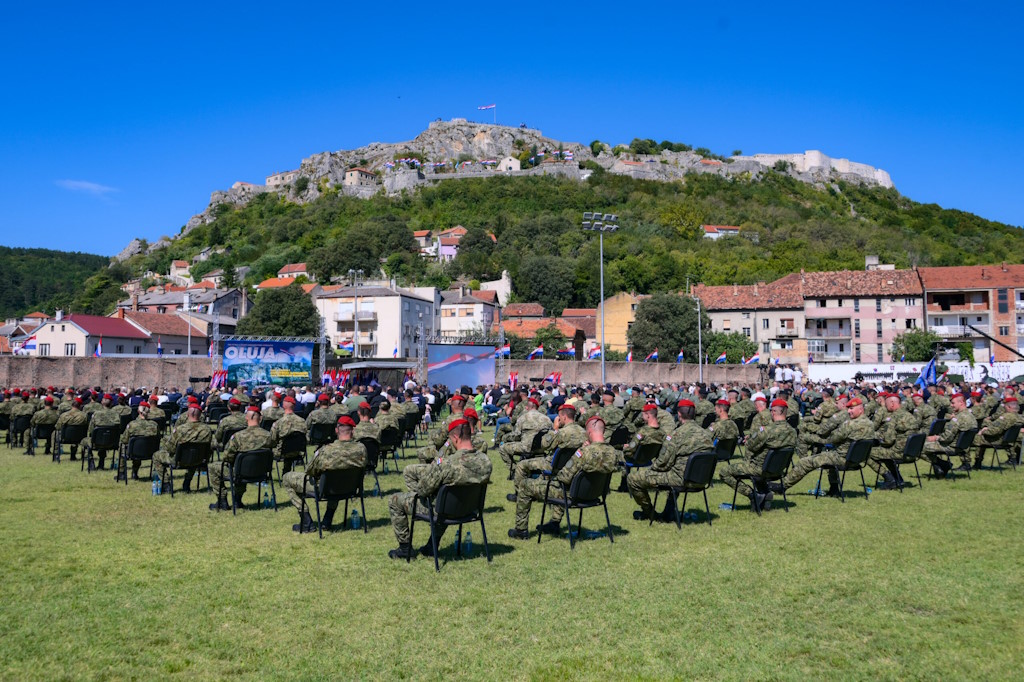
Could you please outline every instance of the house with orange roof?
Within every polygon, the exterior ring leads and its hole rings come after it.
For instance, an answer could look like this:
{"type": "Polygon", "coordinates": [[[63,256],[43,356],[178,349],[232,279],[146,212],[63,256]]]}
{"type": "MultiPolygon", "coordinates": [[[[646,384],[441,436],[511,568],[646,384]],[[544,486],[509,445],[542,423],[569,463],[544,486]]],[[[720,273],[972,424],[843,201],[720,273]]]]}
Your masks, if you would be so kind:
{"type": "Polygon", "coordinates": [[[296,278],[300,276],[304,276],[313,282],[316,279],[308,272],[306,262],[301,263],[297,263],[287,264],[278,271],[278,278],[296,278]]]}

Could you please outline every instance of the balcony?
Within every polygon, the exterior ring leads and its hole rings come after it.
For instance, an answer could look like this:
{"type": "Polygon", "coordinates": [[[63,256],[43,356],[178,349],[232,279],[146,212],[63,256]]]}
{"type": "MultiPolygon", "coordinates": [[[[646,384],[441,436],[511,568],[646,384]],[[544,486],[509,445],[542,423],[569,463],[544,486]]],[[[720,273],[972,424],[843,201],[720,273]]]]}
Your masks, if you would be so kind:
{"type": "Polygon", "coordinates": [[[809,357],[815,362],[850,362],[852,357],[851,353],[848,350],[843,352],[810,352],[809,357]]]}
{"type": "Polygon", "coordinates": [[[351,322],[357,319],[360,321],[373,321],[377,319],[376,311],[359,310],[357,314],[350,310],[346,311],[341,311],[334,313],[333,320],[337,322],[351,322]]]}
{"type": "Polygon", "coordinates": [[[787,327],[783,326],[778,328],[776,333],[777,337],[789,338],[798,336],[798,330],[794,327],[787,327]]]}
{"type": "Polygon", "coordinates": [[[1015,310],[1020,311],[1024,311],[1024,300],[1015,300],[1015,310]]]}
{"type": "MultiPolygon", "coordinates": [[[[930,325],[929,330],[941,336],[948,337],[975,337],[979,336],[978,332],[974,331],[970,327],[962,325],[949,325],[945,326],[939,325],[930,325]]],[[[979,323],[972,326],[982,332],[989,333],[989,325],[979,323]]]]}
{"type": "Polygon", "coordinates": [[[1024,335],[1024,324],[1017,324],[1016,327],[1016,331],[1018,336],[1020,336],[1024,335]]]}
{"type": "Polygon", "coordinates": [[[852,338],[852,329],[848,328],[817,328],[809,327],[805,330],[806,334],[806,338],[852,338]]]}
{"type": "Polygon", "coordinates": [[[936,313],[979,312],[986,312],[990,310],[988,302],[971,303],[956,305],[948,305],[944,307],[936,303],[928,303],[926,307],[927,312],[936,313]]]}

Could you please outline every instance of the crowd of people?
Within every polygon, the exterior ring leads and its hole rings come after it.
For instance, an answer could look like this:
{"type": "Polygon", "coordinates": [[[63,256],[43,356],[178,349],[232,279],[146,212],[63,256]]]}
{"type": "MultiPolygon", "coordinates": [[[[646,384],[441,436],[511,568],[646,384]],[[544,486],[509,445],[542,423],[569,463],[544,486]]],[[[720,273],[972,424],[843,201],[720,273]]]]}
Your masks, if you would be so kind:
{"type": "MultiPolygon", "coordinates": [[[[622,473],[618,489],[635,500],[634,520],[678,521],[677,501],[670,495],[663,510],[655,509],[650,494],[684,485],[688,462],[695,453],[713,452],[719,461],[718,478],[759,511],[770,510],[775,497],[819,469],[829,476],[824,496],[842,495],[839,476],[853,443],[870,443],[866,465],[876,473],[882,490],[906,487],[900,466],[919,460],[937,479],[983,467],[986,450],[1003,448],[1008,463],[1019,464],[1023,418],[1018,407],[1023,387],[1014,383],[973,385],[942,382],[932,385],[797,381],[784,375],[766,385],[561,386],[544,383],[512,389],[501,385],[460,388],[452,394],[443,386],[422,387],[409,380],[402,387],[288,388],[214,390],[37,388],[4,390],[0,406],[0,424],[9,444],[33,455],[39,445],[56,460],[66,451],[90,470],[105,470],[109,454],[115,480],[138,479],[142,460],[123,456],[136,437],[160,443],[152,454],[153,475],[162,492],[170,492],[177,454],[183,445],[202,444],[211,454],[207,461],[181,470],[181,491],[192,492],[193,481],[205,472],[215,497],[210,510],[239,508],[247,488],[241,482],[231,485],[233,463],[238,454],[268,448],[281,464],[281,485],[300,517],[293,531],[316,531],[307,503],[318,477],[330,471],[356,469],[375,475],[380,444],[422,435],[427,439],[402,471],[407,490],[390,496],[388,507],[398,547],[388,553],[393,559],[432,554],[443,530],[420,548],[413,549],[409,521],[442,486],[493,482],[491,447],[508,469],[513,491],[506,496],[516,507],[512,539],[528,539],[532,503],[561,499],[578,472],[622,473]],[[792,448],[792,465],[775,480],[758,481],[768,453],[792,448]],[[306,440],[317,430],[328,437],[316,441],[313,457],[307,462],[306,440]],[[922,433],[924,447],[908,449],[908,439],[922,433]],[[116,431],[117,439],[104,438],[103,429],[116,431]]],[[[553,504],[550,521],[536,526],[537,533],[559,533],[564,508],[553,504]]],[[[338,502],[329,502],[318,527],[330,530],[338,502]]]]}

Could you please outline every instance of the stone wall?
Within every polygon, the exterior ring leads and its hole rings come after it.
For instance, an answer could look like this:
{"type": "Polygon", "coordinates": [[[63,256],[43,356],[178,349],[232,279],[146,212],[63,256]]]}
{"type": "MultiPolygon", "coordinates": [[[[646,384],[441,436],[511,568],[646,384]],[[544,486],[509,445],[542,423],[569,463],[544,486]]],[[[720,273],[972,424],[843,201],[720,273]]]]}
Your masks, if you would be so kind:
{"type": "MultiPolygon", "coordinates": [[[[699,368],[696,364],[680,363],[606,362],[606,378],[609,383],[630,385],[646,383],[666,383],[698,382],[699,368]]],[[[570,362],[553,360],[513,360],[508,363],[510,371],[518,371],[520,383],[539,381],[552,372],[562,372],[562,384],[579,384],[584,383],[599,384],[601,380],[601,363],[593,361],[570,362]]],[[[757,366],[727,365],[704,365],[704,383],[755,383],[760,381],[760,372],[757,366]]],[[[507,376],[498,378],[498,382],[507,382],[507,376]]]]}
{"type": "Polygon", "coordinates": [[[119,386],[133,387],[174,386],[181,388],[188,386],[190,377],[208,377],[211,373],[211,360],[204,356],[191,358],[180,356],[160,358],[76,358],[1,356],[0,361],[0,386],[9,387],[40,386],[101,386],[105,388],[119,386]]]}

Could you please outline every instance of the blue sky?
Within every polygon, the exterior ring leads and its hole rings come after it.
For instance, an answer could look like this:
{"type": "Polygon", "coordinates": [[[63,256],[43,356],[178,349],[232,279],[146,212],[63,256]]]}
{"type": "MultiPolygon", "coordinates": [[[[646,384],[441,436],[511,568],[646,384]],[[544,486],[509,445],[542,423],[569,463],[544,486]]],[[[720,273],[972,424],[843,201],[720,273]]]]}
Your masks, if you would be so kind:
{"type": "Polygon", "coordinates": [[[886,169],[905,196],[1016,225],[1024,224],[1021,160],[1024,156],[1024,63],[1018,46],[1024,7],[1018,3],[869,3],[857,5],[826,3],[441,3],[300,3],[58,3],[10,5],[0,26],[0,55],[5,65],[0,113],[0,243],[114,254],[136,236],[151,240],[176,233],[191,215],[205,209],[211,191],[291,168],[312,153],[411,139],[436,117],[490,118],[475,106],[497,102],[499,123],[526,123],[561,141],[626,143],[635,136],[680,141],[722,152],[800,152],[810,148],[886,169]]]}

